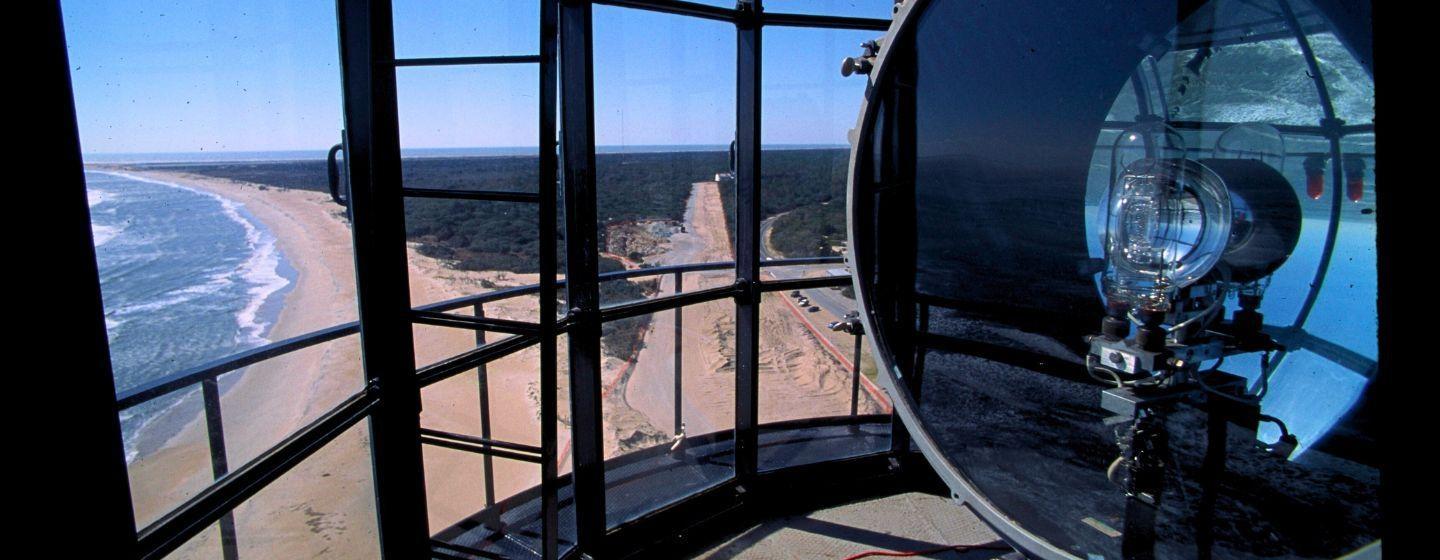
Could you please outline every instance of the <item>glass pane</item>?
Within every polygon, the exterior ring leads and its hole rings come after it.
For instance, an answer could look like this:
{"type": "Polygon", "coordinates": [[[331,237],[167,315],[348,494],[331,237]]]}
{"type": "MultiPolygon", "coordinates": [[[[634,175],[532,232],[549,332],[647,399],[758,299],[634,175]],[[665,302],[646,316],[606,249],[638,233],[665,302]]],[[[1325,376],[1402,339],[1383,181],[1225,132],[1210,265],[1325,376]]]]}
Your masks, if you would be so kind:
{"type": "MultiPolygon", "coordinates": [[[[180,3],[157,5],[75,2],[63,6],[115,381],[122,398],[146,384],[258,346],[355,320],[352,240],[343,207],[330,200],[325,158],[341,129],[341,95],[333,2],[307,1],[237,5],[180,3]]],[[[218,377],[227,462],[233,470],[364,387],[355,337],[320,344],[218,377]]],[[[143,527],[210,483],[213,474],[198,383],[158,397],[129,399],[121,413],[137,517],[143,527]]]]}
{"type": "Polygon", "coordinates": [[[1372,123],[1375,117],[1374,101],[1375,97],[1374,82],[1366,71],[1333,33],[1317,33],[1307,37],[1317,59],[1321,64],[1321,73],[1324,78],[1337,117],[1352,125],[1372,123]]]}
{"type": "MultiPolygon", "coordinates": [[[[597,208],[602,271],[733,260],[733,238],[725,221],[725,198],[733,186],[725,180],[729,170],[728,148],[734,133],[734,27],[724,23],[628,9],[595,6],[594,13],[595,45],[603,58],[604,72],[595,72],[595,100],[597,208]]],[[[609,305],[656,296],[664,291],[619,282],[602,285],[602,303],[609,305]]],[[[718,284],[730,283],[734,271],[706,275],[718,284]]]]}
{"type": "Polygon", "coordinates": [[[464,56],[531,55],[539,53],[539,2],[513,0],[478,2],[471,1],[399,0],[393,3],[395,49],[397,58],[455,57],[464,56]]]}
{"type": "MultiPolygon", "coordinates": [[[[514,554],[535,543],[539,533],[538,496],[541,474],[539,464],[506,457],[491,456],[427,444],[423,447],[430,530],[435,537],[452,544],[502,554],[514,554]]],[[[422,388],[422,428],[534,447],[541,446],[539,346],[532,346],[484,365],[484,376],[474,369],[422,388]]],[[[559,363],[557,385],[557,469],[562,476],[570,471],[569,391],[566,337],[561,336],[557,348],[559,363]]],[[[562,549],[573,542],[573,512],[566,497],[561,505],[562,549]]]]}
{"type": "Polygon", "coordinates": [[[1296,39],[1290,37],[1227,46],[1217,49],[1206,48],[1167,52],[1156,64],[1157,80],[1167,88],[1162,93],[1169,110],[1168,118],[1175,120],[1240,123],[1263,122],[1277,124],[1318,125],[1324,115],[1315,86],[1296,39]]]}
{"type": "MultiPolygon", "coordinates": [[[[764,11],[778,13],[798,13],[837,16],[862,17],[890,20],[895,2],[891,0],[768,0],[764,2],[764,11]]],[[[881,32],[869,32],[873,35],[877,35],[881,32]]],[[[766,49],[773,48],[767,44],[766,49]]]]}
{"type": "MultiPolygon", "coordinates": [[[[241,504],[232,512],[236,547],[239,558],[380,558],[369,446],[368,423],[361,421],[241,504]]],[[[221,532],[218,523],[192,539],[166,558],[221,558],[221,532]]]]}
{"type": "Polygon", "coordinates": [[[727,299],[605,323],[603,339],[602,400],[607,488],[607,522],[612,527],[726,480],[733,476],[734,376],[734,305],[727,299]]]}
{"type": "MultiPolygon", "coordinates": [[[[408,198],[405,203],[412,306],[419,307],[461,297],[534,285],[539,281],[539,232],[537,207],[532,203],[481,201],[429,198],[408,198]]],[[[534,294],[506,297],[486,305],[486,317],[533,322],[538,321],[538,296],[534,294]]],[[[464,306],[455,313],[472,313],[471,306],[464,306]]]]}
{"type": "Polygon", "coordinates": [[[867,83],[863,76],[842,77],[833,62],[858,53],[860,44],[875,37],[873,32],[771,28],[765,30],[762,138],[764,151],[762,170],[762,255],[767,259],[842,255],[845,244],[846,230],[844,201],[849,158],[848,130],[854,126],[867,83]]]}
{"type": "Polygon", "coordinates": [[[526,192],[535,192],[534,180],[522,181],[526,177],[534,177],[536,165],[525,166],[513,159],[477,161],[471,159],[418,162],[413,158],[455,156],[536,156],[538,135],[538,64],[508,64],[498,65],[423,67],[403,67],[396,70],[396,81],[401,147],[407,159],[406,187],[490,188],[513,184],[510,191],[523,185],[526,192]]]}
{"type": "Polygon", "coordinates": [[[874,385],[875,365],[867,347],[854,335],[829,328],[829,324],[839,320],[853,308],[853,302],[840,296],[840,289],[817,288],[788,292],[771,292],[763,295],[761,317],[761,392],[760,421],[766,423],[806,418],[851,415],[852,389],[859,385],[854,404],[858,415],[888,412],[889,404],[882,391],[874,385]],[[859,350],[860,380],[854,377],[857,350],[859,350]]]}

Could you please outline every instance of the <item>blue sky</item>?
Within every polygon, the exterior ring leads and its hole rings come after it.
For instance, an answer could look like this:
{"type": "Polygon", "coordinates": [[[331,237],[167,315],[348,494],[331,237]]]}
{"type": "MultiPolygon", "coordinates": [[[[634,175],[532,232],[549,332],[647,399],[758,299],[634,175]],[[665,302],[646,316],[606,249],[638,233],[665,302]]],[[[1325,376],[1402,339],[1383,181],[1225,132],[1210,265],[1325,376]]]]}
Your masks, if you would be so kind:
{"type": "MultiPolygon", "coordinates": [[[[340,77],[332,0],[221,2],[116,0],[63,3],[83,148],[87,153],[320,150],[338,141],[341,118],[340,77]]],[[[730,24],[602,6],[595,7],[596,104],[597,144],[605,145],[727,144],[734,130],[735,31],[730,24]]],[[[534,146],[536,142],[536,66],[400,68],[397,75],[404,148],[534,146]]],[[[771,28],[765,34],[763,140],[768,144],[842,144],[856,117],[864,80],[838,76],[839,61],[879,32],[771,28]]],[[[520,0],[395,1],[396,51],[402,57],[537,53],[537,2],[520,0]]],[[[771,0],[766,10],[885,17],[891,0],[771,0]]]]}

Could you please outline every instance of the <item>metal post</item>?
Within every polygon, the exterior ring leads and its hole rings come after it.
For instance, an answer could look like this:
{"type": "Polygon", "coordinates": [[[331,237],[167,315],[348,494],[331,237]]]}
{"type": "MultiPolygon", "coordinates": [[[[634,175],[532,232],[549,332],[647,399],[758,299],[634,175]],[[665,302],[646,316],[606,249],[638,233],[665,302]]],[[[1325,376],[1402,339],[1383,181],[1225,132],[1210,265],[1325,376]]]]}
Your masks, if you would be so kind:
{"type": "Polygon", "coordinates": [[[538,220],[540,245],[539,312],[540,338],[541,496],[542,530],[541,557],[545,560],[554,560],[559,556],[558,543],[559,525],[556,482],[557,476],[557,423],[558,419],[557,332],[556,286],[557,280],[557,185],[558,161],[556,139],[558,36],[558,9],[556,0],[540,0],[540,30],[538,158],[539,198],[538,220]]]}
{"type": "Polygon", "coordinates": [[[563,184],[566,209],[567,251],[567,289],[571,320],[569,337],[574,495],[578,543],[580,550],[597,555],[606,528],[605,511],[601,389],[599,376],[601,371],[601,327],[599,310],[597,217],[594,166],[592,38],[592,7],[589,0],[561,0],[559,19],[562,128],[563,184]]]}
{"type": "Polygon", "coordinates": [[[858,399],[860,382],[862,350],[863,349],[862,338],[863,334],[857,332],[854,337],[855,341],[852,366],[852,381],[850,411],[850,416],[856,416],[858,413],[858,399]]]}
{"type": "MultiPolygon", "coordinates": [[[[674,311],[675,315],[674,322],[674,379],[673,402],[673,433],[679,435],[682,431],[683,417],[682,408],[683,368],[682,351],[683,347],[682,338],[683,333],[682,322],[683,318],[682,313],[683,307],[676,307],[674,311]]],[[[676,296],[683,291],[683,273],[677,271],[674,275],[676,296]]]]}
{"type": "Polygon", "coordinates": [[[759,259],[761,87],[761,4],[759,0],[741,0],[738,5],[737,29],[736,166],[735,174],[736,196],[736,282],[745,288],[737,297],[736,326],[736,409],[735,430],[736,476],[742,483],[752,479],[757,470],[759,389],[758,368],[759,363],[760,281],[759,259]]]}
{"type": "MultiPolygon", "coordinates": [[[[224,442],[223,419],[221,413],[220,396],[217,377],[209,377],[201,382],[208,442],[214,480],[221,480],[228,472],[228,461],[224,442]]],[[[238,558],[238,549],[233,514],[228,512],[219,519],[221,537],[222,557],[226,560],[234,560],[238,558]]]]}
{"type": "Polygon", "coordinates": [[[380,545],[383,556],[394,559],[428,555],[429,538],[423,464],[419,431],[420,395],[416,377],[410,310],[394,69],[383,62],[394,59],[392,12],[389,0],[339,0],[337,5],[344,98],[345,128],[348,136],[346,160],[352,187],[350,194],[362,357],[369,390],[378,395],[379,405],[371,416],[370,431],[380,545]]]}
{"type": "MultiPolygon", "coordinates": [[[[905,380],[905,389],[909,393],[918,407],[922,401],[922,384],[928,343],[926,339],[929,328],[930,307],[928,303],[922,302],[917,302],[919,328],[915,338],[913,366],[905,380]]],[[[891,421],[891,453],[906,453],[910,452],[911,437],[897,411],[892,410],[891,421]]]]}
{"type": "MultiPolygon", "coordinates": [[[[66,347],[70,364],[65,384],[65,416],[77,428],[67,433],[67,445],[56,446],[54,453],[27,455],[30,464],[63,479],[46,486],[59,492],[52,503],[63,508],[83,504],[87,526],[84,532],[85,545],[115,558],[134,558],[138,555],[136,530],[118,412],[82,161],[61,8],[58,1],[37,2],[33,24],[40,32],[39,48],[34,49],[36,73],[30,94],[42,100],[37,118],[45,125],[37,128],[40,147],[53,168],[47,188],[30,190],[25,197],[60,223],[51,222],[54,239],[44,249],[65,257],[50,260],[60,268],[46,280],[46,289],[54,290],[51,302],[70,297],[67,309],[80,318],[78,325],[69,314],[40,313],[36,332],[78,332],[80,340],[66,347]],[[49,469],[53,466],[84,466],[86,476],[57,475],[72,469],[49,469]]],[[[22,395],[29,384],[21,383],[22,395]]]]}
{"type": "MultiPolygon", "coordinates": [[[[490,417],[490,407],[488,385],[488,372],[487,363],[483,362],[476,367],[480,422],[480,436],[487,440],[492,439],[490,417]]],[[[482,460],[484,475],[485,504],[487,509],[494,505],[494,491],[493,458],[490,454],[482,454],[482,460]]],[[[474,339],[477,347],[486,345],[486,330],[476,328],[474,339]]],[[[485,318],[483,304],[477,302],[473,307],[473,313],[476,318],[485,318]]]]}

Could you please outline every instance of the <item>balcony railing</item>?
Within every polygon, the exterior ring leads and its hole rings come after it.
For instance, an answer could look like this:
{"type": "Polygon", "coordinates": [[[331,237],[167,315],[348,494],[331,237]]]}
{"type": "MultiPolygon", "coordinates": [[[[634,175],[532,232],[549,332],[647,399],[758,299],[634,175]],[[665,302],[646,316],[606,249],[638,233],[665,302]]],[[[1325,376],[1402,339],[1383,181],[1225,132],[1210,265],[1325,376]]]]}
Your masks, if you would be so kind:
{"type": "MultiPolygon", "coordinates": [[[[115,406],[121,411],[200,385],[214,484],[140,532],[141,541],[167,541],[189,533],[185,528],[219,522],[223,555],[229,560],[238,557],[234,524],[229,510],[361,418],[376,404],[373,387],[366,388],[238,469],[231,472],[226,452],[218,376],[360,332],[359,322],[349,322],[264,345],[186,369],[118,393],[115,406]],[[226,511],[216,520],[204,511],[226,511]],[[217,501],[230,507],[215,507],[217,501]]],[[[469,307],[480,323],[465,326],[476,330],[475,348],[416,370],[421,388],[470,370],[477,370],[480,395],[480,437],[476,437],[422,429],[422,443],[481,453],[485,460],[486,508],[494,507],[492,456],[535,462],[541,459],[536,449],[491,439],[486,364],[540,342],[539,336],[503,321],[486,320],[485,305],[541,292],[538,283],[471,295],[416,307],[414,321],[433,324],[437,315],[469,307]],[[506,332],[514,335],[489,343],[485,332],[506,332]]],[[[632,269],[599,274],[600,282],[651,276],[673,275],[676,291],[672,295],[605,307],[601,311],[601,322],[675,309],[675,329],[680,330],[684,306],[737,296],[742,287],[735,285],[681,292],[683,274],[733,269],[736,263],[727,261],[632,269]]],[[[862,333],[856,329],[853,359],[847,364],[834,347],[828,349],[837,361],[851,368],[850,418],[868,418],[857,413],[862,383],[874,399],[884,399],[861,373],[862,333]]],[[[762,292],[844,286],[851,282],[848,275],[811,278],[781,279],[760,283],[762,292]]],[[[676,336],[674,370],[674,429],[679,434],[682,421],[681,354],[684,348],[676,336]]],[[[760,266],[768,268],[844,263],[841,257],[816,257],[763,261],[760,266]]],[[[560,334],[570,327],[569,317],[558,322],[560,334]]],[[[566,283],[560,279],[556,293],[566,283]]]]}

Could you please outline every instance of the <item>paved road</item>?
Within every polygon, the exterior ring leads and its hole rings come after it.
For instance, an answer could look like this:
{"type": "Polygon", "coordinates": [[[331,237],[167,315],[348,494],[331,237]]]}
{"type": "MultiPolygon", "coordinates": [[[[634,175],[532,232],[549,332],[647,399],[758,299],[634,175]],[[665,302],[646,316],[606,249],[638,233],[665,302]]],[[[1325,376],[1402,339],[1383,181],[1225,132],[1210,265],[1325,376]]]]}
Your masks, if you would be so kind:
{"type": "MultiPolygon", "coordinates": [[[[810,302],[837,318],[842,317],[848,312],[857,309],[855,301],[842,295],[839,290],[828,288],[818,288],[816,289],[800,290],[801,294],[809,298],[810,302]]],[[[843,264],[765,268],[764,273],[775,279],[791,279],[804,277],[807,272],[845,268],[843,264]]],[[[761,256],[764,261],[783,257],[771,251],[768,242],[774,222],[779,216],[775,216],[761,221],[761,256]]],[[[790,297],[787,291],[784,296],[790,297]]]]}

